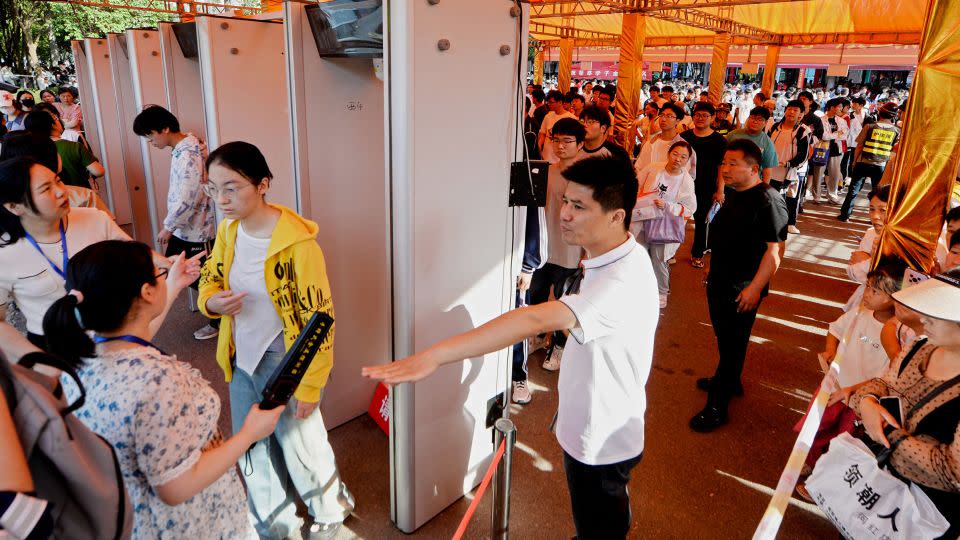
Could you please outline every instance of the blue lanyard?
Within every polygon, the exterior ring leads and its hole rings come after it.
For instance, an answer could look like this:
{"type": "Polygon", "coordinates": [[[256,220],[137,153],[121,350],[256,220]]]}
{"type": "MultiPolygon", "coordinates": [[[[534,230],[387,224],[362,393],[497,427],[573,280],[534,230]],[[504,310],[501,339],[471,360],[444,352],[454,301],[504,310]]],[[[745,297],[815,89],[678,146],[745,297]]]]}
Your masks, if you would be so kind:
{"type": "Polygon", "coordinates": [[[139,337],[131,335],[124,335],[109,337],[98,336],[94,337],[95,344],[100,344],[115,341],[123,341],[153,348],[160,352],[162,355],[167,356],[167,354],[162,350],[149,341],[143,339],[139,337]]]}
{"type": "Polygon", "coordinates": [[[69,254],[63,221],[61,219],[59,226],[60,238],[60,242],[62,249],[62,267],[58,267],[41,249],[39,245],[29,232],[25,232],[25,238],[44,258],[58,275],[65,280],[66,276],[65,272],[69,258],[69,254]]]}

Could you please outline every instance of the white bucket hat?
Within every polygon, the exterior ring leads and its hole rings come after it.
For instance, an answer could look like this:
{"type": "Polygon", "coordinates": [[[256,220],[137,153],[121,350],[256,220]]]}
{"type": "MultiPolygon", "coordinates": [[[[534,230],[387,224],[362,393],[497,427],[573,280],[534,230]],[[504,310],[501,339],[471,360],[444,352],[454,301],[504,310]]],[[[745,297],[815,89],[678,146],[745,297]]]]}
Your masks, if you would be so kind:
{"type": "Polygon", "coordinates": [[[936,275],[925,281],[912,285],[892,295],[894,300],[919,313],[931,317],[960,323],[960,272],[952,271],[948,273],[936,275]]]}

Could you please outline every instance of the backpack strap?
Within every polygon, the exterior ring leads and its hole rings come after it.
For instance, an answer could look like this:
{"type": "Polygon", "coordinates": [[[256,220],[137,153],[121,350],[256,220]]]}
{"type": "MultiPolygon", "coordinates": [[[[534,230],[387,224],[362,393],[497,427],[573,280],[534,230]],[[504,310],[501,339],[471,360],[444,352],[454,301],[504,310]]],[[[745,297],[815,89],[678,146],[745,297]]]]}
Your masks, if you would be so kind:
{"type": "MultiPolygon", "coordinates": [[[[29,353],[21,358],[19,364],[25,368],[31,369],[37,364],[49,366],[59,370],[68,375],[75,383],[80,393],[78,398],[61,412],[61,416],[67,416],[82,407],[85,403],[86,391],[75,370],[72,366],[61,359],[48,353],[38,351],[29,353]]],[[[58,383],[53,393],[58,396],[63,391],[58,383]]]]}

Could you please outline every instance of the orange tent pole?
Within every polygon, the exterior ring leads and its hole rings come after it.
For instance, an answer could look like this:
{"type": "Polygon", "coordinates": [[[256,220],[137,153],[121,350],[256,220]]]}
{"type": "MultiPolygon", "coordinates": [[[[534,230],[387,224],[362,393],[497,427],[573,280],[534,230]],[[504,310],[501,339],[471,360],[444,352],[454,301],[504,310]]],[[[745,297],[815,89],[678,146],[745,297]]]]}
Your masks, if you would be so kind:
{"type": "Polygon", "coordinates": [[[536,50],[534,61],[534,70],[533,83],[537,85],[542,85],[544,76],[544,48],[541,47],[536,50]]]}
{"type": "Polygon", "coordinates": [[[714,46],[710,69],[710,76],[708,100],[715,105],[720,103],[723,94],[731,36],[727,33],[716,33],[714,40],[714,46]]]}
{"type": "Polygon", "coordinates": [[[621,44],[620,49],[618,73],[618,81],[615,105],[615,139],[621,142],[628,153],[632,153],[635,141],[634,128],[636,120],[640,113],[640,100],[641,94],[643,65],[642,58],[644,46],[646,19],[643,14],[633,13],[623,15],[623,24],[620,38],[621,44]]]}
{"type": "Polygon", "coordinates": [[[771,96],[773,88],[776,82],[775,80],[781,47],[778,45],[768,45],[766,54],[766,58],[764,66],[764,74],[762,80],[761,91],[767,96],[771,96]]]}
{"type": "Polygon", "coordinates": [[[571,38],[565,38],[560,40],[560,55],[558,71],[558,82],[557,89],[565,94],[570,91],[572,71],[573,49],[574,40],[571,38]]]}

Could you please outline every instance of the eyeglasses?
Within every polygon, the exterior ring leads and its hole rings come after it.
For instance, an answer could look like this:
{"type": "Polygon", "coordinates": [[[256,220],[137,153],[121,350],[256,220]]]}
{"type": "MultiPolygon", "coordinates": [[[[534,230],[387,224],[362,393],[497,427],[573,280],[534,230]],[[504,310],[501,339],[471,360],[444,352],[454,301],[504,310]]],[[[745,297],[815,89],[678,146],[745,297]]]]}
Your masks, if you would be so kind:
{"type": "Polygon", "coordinates": [[[700,112],[702,113],[695,113],[692,118],[699,119],[709,119],[711,115],[710,113],[700,112]]]}
{"type": "Polygon", "coordinates": [[[169,268],[162,268],[164,269],[160,269],[160,272],[154,276],[155,280],[169,275],[169,268]]]}
{"type": "Polygon", "coordinates": [[[222,194],[227,199],[233,199],[241,189],[254,186],[251,184],[244,184],[239,187],[233,187],[233,186],[221,189],[216,187],[213,183],[209,182],[202,184],[204,193],[211,198],[215,199],[222,194]]]}
{"type": "Polygon", "coordinates": [[[581,120],[581,123],[585,126],[595,125],[599,125],[601,123],[597,120],[593,119],[587,119],[585,120],[581,120]]]}
{"type": "Polygon", "coordinates": [[[668,120],[672,119],[673,120],[677,120],[678,117],[674,115],[661,114],[663,115],[659,116],[664,119],[668,119],[668,120]]]}
{"type": "Polygon", "coordinates": [[[551,141],[555,144],[564,145],[568,145],[575,144],[577,143],[576,139],[566,138],[552,138],[551,141]]]}

